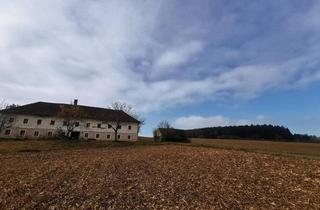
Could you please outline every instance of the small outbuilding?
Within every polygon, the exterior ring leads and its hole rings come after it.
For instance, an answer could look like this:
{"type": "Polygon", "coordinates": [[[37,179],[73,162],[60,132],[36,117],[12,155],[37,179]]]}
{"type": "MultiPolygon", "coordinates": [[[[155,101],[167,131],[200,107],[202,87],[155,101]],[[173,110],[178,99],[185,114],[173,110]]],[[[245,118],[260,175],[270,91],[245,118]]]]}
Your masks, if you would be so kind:
{"type": "Polygon", "coordinates": [[[154,131],[154,139],[157,141],[168,141],[181,142],[185,142],[189,141],[189,140],[184,130],[171,128],[159,128],[154,131]]]}

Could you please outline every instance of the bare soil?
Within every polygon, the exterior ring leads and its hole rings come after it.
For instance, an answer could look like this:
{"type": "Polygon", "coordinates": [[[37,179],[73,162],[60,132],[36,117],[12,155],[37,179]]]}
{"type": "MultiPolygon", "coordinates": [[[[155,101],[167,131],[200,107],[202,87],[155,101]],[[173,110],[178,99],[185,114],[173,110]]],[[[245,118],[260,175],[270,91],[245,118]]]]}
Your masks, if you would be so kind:
{"type": "Polygon", "coordinates": [[[157,146],[123,147],[99,148],[75,150],[35,152],[4,154],[0,155],[1,168],[0,173],[0,209],[144,209],[320,209],[320,161],[307,159],[211,148],[181,146],[177,145],[159,145],[157,146]]]}
{"type": "Polygon", "coordinates": [[[297,156],[315,159],[320,159],[320,143],[310,143],[288,142],[265,141],[251,140],[245,140],[223,139],[199,139],[193,138],[191,144],[193,146],[198,146],[213,147],[227,149],[242,150],[256,152],[261,152],[268,153],[285,155],[290,156],[297,156]]]}

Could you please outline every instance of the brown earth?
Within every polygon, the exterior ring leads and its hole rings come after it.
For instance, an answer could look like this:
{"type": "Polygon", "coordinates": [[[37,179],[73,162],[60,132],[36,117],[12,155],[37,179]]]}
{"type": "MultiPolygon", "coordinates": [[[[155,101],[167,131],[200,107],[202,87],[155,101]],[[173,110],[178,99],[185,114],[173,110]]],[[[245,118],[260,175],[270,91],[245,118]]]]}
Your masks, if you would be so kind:
{"type": "Polygon", "coordinates": [[[246,140],[224,139],[199,139],[194,138],[192,141],[192,146],[202,146],[207,147],[209,146],[219,148],[228,149],[249,151],[256,152],[260,152],[276,154],[291,156],[296,156],[305,157],[313,159],[320,159],[320,143],[306,143],[292,142],[270,141],[246,140]]]}
{"type": "Polygon", "coordinates": [[[71,209],[198,209],[320,209],[320,161],[297,158],[219,149],[173,145],[103,148],[47,152],[6,154],[0,155],[1,168],[0,173],[0,209],[71,209]]]}

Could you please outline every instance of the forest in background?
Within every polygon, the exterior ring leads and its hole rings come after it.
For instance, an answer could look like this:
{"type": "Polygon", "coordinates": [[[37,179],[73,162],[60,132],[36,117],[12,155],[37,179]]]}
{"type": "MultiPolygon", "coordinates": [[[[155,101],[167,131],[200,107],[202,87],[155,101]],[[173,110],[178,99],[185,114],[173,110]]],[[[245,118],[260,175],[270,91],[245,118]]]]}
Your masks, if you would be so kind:
{"type": "Polygon", "coordinates": [[[236,126],[212,127],[192,129],[185,130],[177,129],[172,128],[162,129],[163,139],[179,140],[191,138],[197,138],[220,139],[243,139],[262,140],[281,141],[304,142],[320,142],[319,137],[305,134],[294,134],[287,128],[283,126],[271,125],[246,125],[242,126],[236,126]]]}

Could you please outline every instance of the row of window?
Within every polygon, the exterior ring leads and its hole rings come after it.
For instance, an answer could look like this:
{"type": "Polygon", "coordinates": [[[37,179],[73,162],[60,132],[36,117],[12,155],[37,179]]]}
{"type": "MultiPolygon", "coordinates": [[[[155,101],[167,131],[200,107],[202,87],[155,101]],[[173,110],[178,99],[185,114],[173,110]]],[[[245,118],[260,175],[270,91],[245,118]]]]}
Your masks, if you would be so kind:
{"type": "MultiPolygon", "coordinates": [[[[25,118],[23,121],[23,124],[28,124],[29,120],[30,119],[25,118]]],[[[40,119],[37,120],[37,125],[41,125],[42,124],[42,120],[40,119]]],[[[51,126],[55,125],[55,120],[51,120],[50,123],[51,126]]],[[[63,126],[67,126],[68,124],[68,122],[67,121],[63,121],[63,126]]],[[[12,116],[9,120],[9,122],[13,123],[14,119],[12,116]]],[[[86,123],[86,127],[89,128],[91,124],[92,123],[86,123]]],[[[97,128],[101,128],[101,123],[99,123],[98,125],[97,123],[97,128]]],[[[76,122],[75,125],[77,127],[81,124],[78,122],[76,122]]],[[[131,130],[132,129],[131,125],[128,125],[128,130],[131,130]]],[[[108,126],[109,129],[113,127],[110,124],[109,123],[108,126]]],[[[123,126],[119,125],[118,129],[121,129],[122,127],[123,126]]]]}
{"type": "MultiPolygon", "coordinates": [[[[98,132],[95,137],[97,138],[95,139],[99,139],[100,138],[100,134],[98,132]]],[[[89,136],[89,133],[85,133],[84,136],[86,138],[90,137],[89,136]]],[[[107,134],[107,139],[110,139],[111,137],[111,135],[109,134],[107,134]]],[[[119,135],[117,135],[117,139],[120,139],[121,136],[119,135]]],[[[126,137],[129,139],[131,139],[131,136],[129,135],[126,137]]]]}
{"type": "MultiPolygon", "coordinates": [[[[19,135],[20,136],[22,137],[26,135],[26,130],[20,130],[19,135]]],[[[39,137],[40,133],[39,131],[34,131],[33,134],[34,137],[39,137]]],[[[5,130],[5,134],[6,136],[10,136],[11,132],[11,130],[7,129],[9,130],[5,130]]],[[[51,131],[50,130],[47,134],[48,137],[52,137],[53,136],[53,132],[51,131]]]]}
{"type": "MultiPolygon", "coordinates": [[[[26,135],[26,131],[24,130],[20,130],[19,136],[23,137],[24,136],[26,135]]],[[[11,130],[9,129],[4,131],[6,136],[10,136],[11,132],[11,130]]],[[[40,133],[39,131],[34,131],[33,136],[35,137],[39,137],[40,133]]],[[[53,132],[51,131],[50,130],[47,134],[48,137],[52,137],[53,136],[53,132]]],[[[96,135],[96,139],[99,139],[100,138],[100,134],[98,132],[96,135]]],[[[85,138],[88,138],[89,137],[89,133],[85,133],[85,138]]],[[[111,137],[111,135],[109,134],[107,134],[107,139],[110,139],[111,137]]],[[[128,139],[131,139],[131,137],[132,136],[128,135],[128,139]]],[[[117,135],[117,136],[119,140],[121,136],[119,135],[117,135]]]]}
{"type": "MultiPolygon", "coordinates": [[[[86,127],[89,128],[91,124],[89,122],[88,124],[87,122],[86,127]]],[[[97,123],[97,128],[101,128],[101,123],[99,123],[98,125],[97,123]]],[[[128,125],[128,130],[131,130],[132,128],[132,126],[130,125],[128,125]]],[[[79,122],[76,122],[76,127],[80,126],[79,125],[79,122]]],[[[118,129],[122,129],[122,126],[120,125],[119,124],[118,129]]],[[[109,123],[108,126],[109,129],[112,128],[112,127],[109,123]]]]}
{"type": "MultiPolygon", "coordinates": [[[[29,120],[30,119],[25,118],[23,121],[23,124],[28,124],[29,120]]],[[[40,119],[37,120],[37,125],[41,125],[42,124],[42,120],[40,119]]],[[[51,120],[50,123],[50,125],[55,125],[55,120],[51,120]]],[[[10,118],[10,122],[13,122],[14,120],[14,118],[10,118]]]]}

